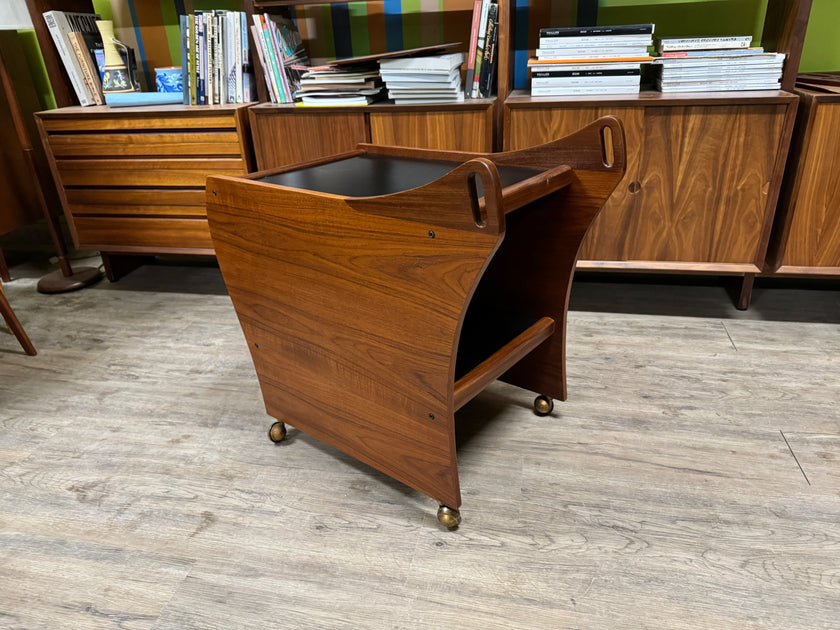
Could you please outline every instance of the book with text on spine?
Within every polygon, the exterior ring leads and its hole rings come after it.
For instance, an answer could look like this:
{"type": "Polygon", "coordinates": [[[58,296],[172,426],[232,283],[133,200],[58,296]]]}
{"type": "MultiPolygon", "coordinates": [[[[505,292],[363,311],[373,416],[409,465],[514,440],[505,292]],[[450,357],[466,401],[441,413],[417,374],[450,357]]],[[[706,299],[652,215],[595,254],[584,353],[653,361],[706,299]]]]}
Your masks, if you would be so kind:
{"type": "Polygon", "coordinates": [[[746,35],[744,36],[697,37],[693,38],[657,38],[655,44],[655,51],[660,52],[688,50],[721,49],[736,49],[749,48],[752,41],[752,35],[746,35]]]}
{"type": "Polygon", "coordinates": [[[618,25],[604,26],[584,26],[541,28],[539,31],[539,37],[566,37],[599,36],[599,37],[619,35],[652,35],[654,31],[654,23],[646,23],[644,24],[618,25]]]}
{"type": "Polygon", "coordinates": [[[74,14],[62,11],[49,11],[42,14],[45,22],[56,47],[59,56],[64,66],[80,105],[87,106],[95,104],[92,91],[85,78],[82,68],[69,40],[68,34],[74,30],[71,26],[68,17],[72,15],[92,15],[99,20],[98,14],[74,14]]]}
{"type": "Polygon", "coordinates": [[[658,53],[656,56],[659,58],[673,58],[696,57],[744,56],[762,54],[765,50],[761,47],[750,47],[752,48],[732,49],[689,50],[681,51],[674,51],[658,53]]]}

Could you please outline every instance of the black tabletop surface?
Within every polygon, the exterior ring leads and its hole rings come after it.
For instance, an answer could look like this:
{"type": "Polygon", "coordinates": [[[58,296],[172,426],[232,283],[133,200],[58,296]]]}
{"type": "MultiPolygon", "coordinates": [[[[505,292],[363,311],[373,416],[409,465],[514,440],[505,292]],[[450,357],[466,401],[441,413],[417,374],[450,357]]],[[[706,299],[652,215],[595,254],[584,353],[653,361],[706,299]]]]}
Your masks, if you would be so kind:
{"type": "MultiPolygon", "coordinates": [[[[356,156],[319,165],[267,176],[256,180],[300,189],[351,197],[365,197],[391,194],[425,185],[441,177],[461,165],[461,162],[451,162],[413,159],[371,154],[356,156]]],[[[503,166],[498,168],[502,186],[508,186],[533,176],[541,171],[533,169],[503,166]]]]}

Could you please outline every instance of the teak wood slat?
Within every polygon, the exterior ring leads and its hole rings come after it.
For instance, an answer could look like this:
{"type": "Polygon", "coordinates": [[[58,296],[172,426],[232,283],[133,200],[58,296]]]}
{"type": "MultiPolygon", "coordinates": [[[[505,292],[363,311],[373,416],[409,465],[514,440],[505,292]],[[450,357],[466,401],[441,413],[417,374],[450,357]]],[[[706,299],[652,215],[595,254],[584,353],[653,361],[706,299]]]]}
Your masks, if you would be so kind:
{"type": "Polygon", "coordinates": [[[231,155],[238,156],[242,154],[236,130],[231,131],[198,133],[149,133],[133,134],[129,133],[109,134],[78,134],[56,135],[51,138],[52,151],[57,158],[68,157],[94,157],[107,154],[119,157],[126,156],[138,156],[199,155],[231,155]]]}
{"type": "Polygon", "coordinates": [[[211,158],[204,157],[200,159],[180,159],[158,158],[113,160],[115,159],[91,159],[57,160],[56,163],[61,182],[66,187],[80,186],[93,187],[202,187],[208,174],[237,175],[246,171],[243,159],[211,158]]]}
{"type": "Polygon", "coordinates": [[[207,211],[216,254],[254,362],[267,412],[453,508],[461,503],[455,444],[455,411],[496,377],[555,398],[565,398],[565,317],[576,255],[585,232],[626,169],[622,123],[608,116],[569,137],[526,150],[496,154],[362,145],[356,151],[236,178],[212,176],[207,181],[207,211]],[[506,328],[498,314],[512,311],[526,323],[506,328]],[[478,346],[477,359],[461,355],[478,346]]]}
{"type": "Polygon", "coordinates": [[[146,253],[151,249],[159,253],[180,253],[213,254],[213,246],[206,218],[202,217],[187,218],[84,216],[76,217],[76,226],[81,239],[80,248],[112,252],[146,253]]]}

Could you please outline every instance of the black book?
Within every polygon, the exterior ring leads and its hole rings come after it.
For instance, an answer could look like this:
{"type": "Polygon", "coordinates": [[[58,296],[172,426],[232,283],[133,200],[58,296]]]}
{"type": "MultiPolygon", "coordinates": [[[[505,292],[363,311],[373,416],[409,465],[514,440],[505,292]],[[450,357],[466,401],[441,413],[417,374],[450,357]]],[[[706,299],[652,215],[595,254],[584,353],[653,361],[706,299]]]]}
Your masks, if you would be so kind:
{"type": "Polygon", "coordinates": [[[487,98],[492,94],[493,80],[495,76],[497,61],[498,21],[498,4],[494,2],[488,6],[488,16],[484,50],[481,64],[479,82],[479,98],[487,98]]]}
{"type": "Polygon", "coordinates": [[[566,27],[540,28],[540,37],[567,37],[590,36],[629,35],[649,34],[652,35],[654,28],[654,24],[650,23],[646,24],[619,25],[609,26],[586,26],[566,27]]]}

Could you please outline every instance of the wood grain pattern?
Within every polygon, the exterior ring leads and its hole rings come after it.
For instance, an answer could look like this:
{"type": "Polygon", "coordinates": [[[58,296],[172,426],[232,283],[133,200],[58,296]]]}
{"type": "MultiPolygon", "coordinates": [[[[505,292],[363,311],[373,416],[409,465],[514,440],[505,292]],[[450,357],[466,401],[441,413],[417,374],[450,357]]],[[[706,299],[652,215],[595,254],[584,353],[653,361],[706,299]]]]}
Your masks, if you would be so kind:
{"type": "Polygon", "coordinates": [[[163,253],[188,253],[191,249],[197,254],[213,254],[213,246],[206,218],[202,217],[188,218],[138,216],[120,217],[82,215],[76,218],[75,223],[79,237],[80,247],[97,251],[120,252],[133,252],[156,251],[163,253]]]}
{"type": "Polygon", "coordinates": [[[50,139],[52,152],[57,158],[66,157],[128,156],[209,155],[242,155],[238,135],[234,129],[230,131],[199,133],[156,133],[152,132],[140,134],[123,133],[113,134],[70,134],[62,136],[56,135],[50,139]]]}
{"type": "Polygon", "coordinates": [[[610,108],[604,107],[512,108],[509,113],[509,141],[511,147],[527,146],[542,138],[563,134],[569,125],[609,112],[626,119],[629,152],[627,176],[595,222],[581,252],[581,260],[652,263],[707,264],[760,268],[763,254],[762,245],[774,211],[767,198],[777,163],[787,108],[787,105],[715,106],[610,108]]]}
{"type": "Polygon", "coordinates": [[[840,269],[840,160],[836,146],[840,138],[840,97],[828,95],[816,95],[812,91],[802,90],[803,106],[798,115],[795,143],[797,147],[796,156],[786,174],[786,192],[780,203],[780,220],[774,235],[773,269],[779,273],[819,273],[836,274],[840,269]]]}
{"type": "MultiPolygon", "coordinates": [[[[188,108],[183,106],[115,109],[103,108],[69,108],[38,113],[37,121],[75,244],[107,252],[213,254],[203,206],[203,191],[208,174],[240,175],[252,170],[253,161],[246,105],[201,108],[188,108]]],[[[106,267],[111,271],[121,266],[109,257],[106,267]]],[[[112,280],[121,274],[108,273],[112,280]]]]}
{"type": "Polygon", "coordinates": [[[5,291],[40,353],[24,357],[14,337],[0,333],[0,613],[5,627],[32,630],[117,627],[149,629],[477,627],[496,629],[645,627],[657,630],[834,628],[839,617],[837,455],[840,385],[835,375],[840,348],[838,294],[834,289],[758,286],[751,311],[737,312],[721,286],[588,281],[579,275],[573,286],[568,328],[570,397],[547,418],[534,417],[529,392],[497,382],[456,414],[458,466],[464,500],[464,525],[456,532],[441,531],[434,519],[435,502],[299,431],[290,430],[288,444],[271,444],[253,365],[218,267],[164,262],[141,268],[113,286],[105,283],[58,298],[39,295],[34,287],[49,264],[15,265],[5,291]],[[812,485],[808,484],[779,432],[784,433],[812,485]]]}
{"type": "MultiPolygon", "coordinates": [[[[560,141],[518,152],[483,154],[362,145],[356,160],[372,160],[395,173],[397,158],[412,159],[415,170],[426,160],[447,161],[452,169],[429,183],[408,182],[396,193],[352,197],[280,185],[287,180],[257,181],[257,174],[242,178],[210,177],[207,188],[208,216],[219,262],[252,354],[268,414],[306,432],[455,509],[461,502],[455,454],[454,412],[498,375],[553,397],[565,397],[565,315],[573,264],[583,235],[624,171],[624,136],[618,120],[606,118],[560,141]],[[504,340],[460,383],[455,383],[460,334],[469,320],[468,305],[473,318],[482,322],[484,309],[519,311],[538,323],[504,340]],[[527,169],[517,184],[502,186],[498,168],[509,166],[527,169]],[[615,162],[605,165],[603,135],[612,134],[615,162]],[[469,182],[476,177],[482,181],[482,199],[478,199],[469,182]],[[532,246],[535,235],[551,243],[542,251],[532,246]],[[561,193],[563,212],[556,211],[561,193]]],[[[340,160],[335,168],[351,168],[340,160]]]]}
{"type": "Polygon", "coordinates": [[[398,111],[385,113],[370,113],[369,120],[371,137],[370,142],[374,144],[463,151],[486,152],[492,149],[493,126],[492,107],[488,106],[482,111],[432,111],[416,113],[403,113],[398,111]]]}
{"type": "Polygon", "coordinates": [[[324,112],[299,112],[289,109],[256,107],[250,109],[250,119],[253,136],[257,170],[261,171],[277,167],[306,161],[352,150],[360,143],[369,141],[369,131],[364,113],[360,111],[324,112]]]}

